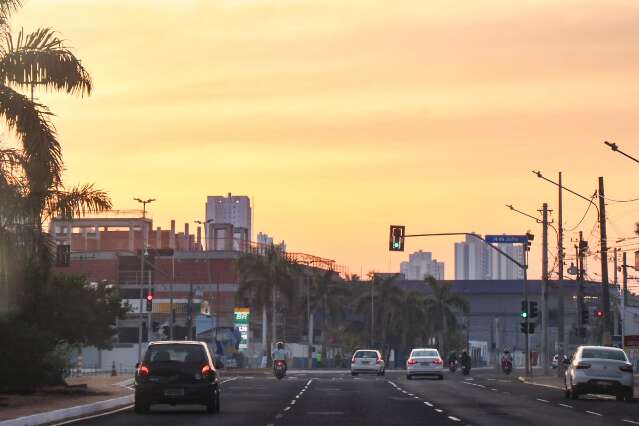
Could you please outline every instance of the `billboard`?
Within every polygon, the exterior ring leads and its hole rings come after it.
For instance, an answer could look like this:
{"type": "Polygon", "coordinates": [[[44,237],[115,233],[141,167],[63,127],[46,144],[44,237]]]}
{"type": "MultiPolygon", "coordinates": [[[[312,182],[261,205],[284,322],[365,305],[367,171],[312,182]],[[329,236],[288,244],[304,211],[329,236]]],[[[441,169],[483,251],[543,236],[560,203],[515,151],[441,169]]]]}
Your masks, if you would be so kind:
{"type": "Polygon", "coordinates": [[[249,330],[250,310],[248,307],[236,307],[234,310],[234,324],[235,328],[239,331],[240,336],[240,340],[239,349],[244,350],[248,349],[249,330]]]}

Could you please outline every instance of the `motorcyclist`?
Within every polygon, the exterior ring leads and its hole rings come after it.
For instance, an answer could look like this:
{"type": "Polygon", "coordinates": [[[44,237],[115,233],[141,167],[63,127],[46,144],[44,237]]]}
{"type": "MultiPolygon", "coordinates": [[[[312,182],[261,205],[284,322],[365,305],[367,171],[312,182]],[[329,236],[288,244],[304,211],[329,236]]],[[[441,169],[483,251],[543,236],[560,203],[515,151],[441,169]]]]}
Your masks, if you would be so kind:
{"type": "Polygon", "coordinates": [[[470,367],[471,365],[471,358],[467,352],[466,350],[463,350],[461,355],[460,358],[460,362],[462,366],[465,366],[470,367]]]}
{"type": "Polygon", "coordinates": [[[273,366],[274,369],[275,367],[275,362],[278,361],[282,361],[284,364],[284,373],[286,373],[287,369],[287,363],[288,353],[284,348],[284,343],[280,341],[281,342],[277,342],[276,347],[272,354],[273,366]]]}
{"type": "Polygon", "coordinates": [[[501,361],[502,365],[506,362],[510,362],[512,365],[513,359],[512,355],[508,349],[504,349],[504,350],[501,357],[501,361]]]}
{"type": "Polygon", "coordinates": [[[456,367],[457,361],[457,355],[455,351],[451,351],[448,358],[448,363],[449,367],[454,368],[456,367]]]}

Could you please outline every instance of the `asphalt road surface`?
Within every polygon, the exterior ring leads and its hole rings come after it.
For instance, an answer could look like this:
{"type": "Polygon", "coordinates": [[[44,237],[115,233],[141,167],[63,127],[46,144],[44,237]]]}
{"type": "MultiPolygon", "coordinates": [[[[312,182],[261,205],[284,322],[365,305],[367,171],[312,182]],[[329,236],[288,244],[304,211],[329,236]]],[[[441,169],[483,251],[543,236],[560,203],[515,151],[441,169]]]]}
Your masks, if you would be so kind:
{"type": "Polygon", "coordinates": [[[408,381],[401,372],[387,372],[386,377],[367,376],[351,377],[349,373],[294,373],[279,381],[269,376],[233,377],[229,371],[222,386],[221,413],[208,415],[202,406],[152,406],[150,414],[140,415],[134,413],[131,407],[112,413],[72,422],[76,425],[254,425],[270,426],[299,425],[305,426],[324,425],[488,425],[492,426],[541,425],[546,426],[639,425],[639,406],[637,402],[617,402],[613,398],[601,396],[586,396],[577,401],[565,399],[561,389],[520,383],[516,377],[499,375],[493,372],[476,372],[465,378],[460,373],[446,375],[444,380],[422,379],[408,381]]]}

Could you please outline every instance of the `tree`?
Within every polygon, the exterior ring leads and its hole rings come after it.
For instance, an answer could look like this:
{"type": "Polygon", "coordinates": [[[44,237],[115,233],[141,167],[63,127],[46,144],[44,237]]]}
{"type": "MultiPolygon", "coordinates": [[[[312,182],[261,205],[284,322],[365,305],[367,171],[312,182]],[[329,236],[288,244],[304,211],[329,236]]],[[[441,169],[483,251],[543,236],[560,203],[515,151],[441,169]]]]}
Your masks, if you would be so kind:
{"type": "Polygon", "coordinates": [[[377,339],[386,359],[390,350],[389,345],[389,334],[390,326],[393,322],[394,318],[400,310],[404,291],[394,284],[399,275],[383,275],[370,273],[371,283],[370,294],[361,294],[357,303],[357,311],[367,313],[372,326],[370,336],[372,346],[377,339]]]}
{"type": "Polygon", "coordinates": [[[322,311],[322,359],[326,360],[328,330],[333,327],[335,318],[344,312],[344,299],[351,294],[349,289],[343,283],[339,282],[337,273],[331,269],[325,270],[313,269],[311,293],[311,315],[314,315],[318,311],[322,311]]]}
{"type": "Polygon", "coordinates": [[[393,334],[398,338],[398,348],[400,353],[405,353],[414,346],[415,342],[419,337],[426,341],[425,337],[429,334],[428,325],[424,303],[424,296],[414,291],[409,292],[404,292],[400,309],[393,325],[393,334]]]}
{"type": "Polygon", "coordinates": [[[458,327],[457,319],[455,313],[460,311],[466,315],[469,311],[469,305],[466,299],[459,295],[452,292],[450,285],[439,283],[433,276],[427,276],[424,281],[430,286],[432,293],[426,297],[424,302],[427,315],[438,338],[440,352],[443,356],[447,356],[449,333],[452,329],[458,327]]]}
{"type": "MultiPolygon", "coordinates": [[[[277,300],[277,294],[282,294],[285,302],[290,303],[293,299],[296,284],[299,274],[299,270],[296,264],[285,257],[279,247],[270,246],[264,255],[246,254],[239,258],[236,266],[239,273],[239,282],[238,299],[250,299],[252,305],[262,310],[263,318],[263,345],[266,346],[268,342],[272,343],[277,338],[276,321],[277,312],[276,308],[277,300]],[[269,337],[266,323],[267,308],[271,304],[271,332],[269,337]]],[[[267,352],[268,360],[271,356],[270,348],[264,347],[267,352]]]]}

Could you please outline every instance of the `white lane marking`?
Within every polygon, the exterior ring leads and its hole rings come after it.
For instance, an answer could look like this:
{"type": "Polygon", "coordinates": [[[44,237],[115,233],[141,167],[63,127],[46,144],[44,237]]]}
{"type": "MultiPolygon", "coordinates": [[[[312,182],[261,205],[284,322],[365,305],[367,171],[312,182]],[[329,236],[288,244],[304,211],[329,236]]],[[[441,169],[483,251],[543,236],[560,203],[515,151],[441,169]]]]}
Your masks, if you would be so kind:
{"type": "Polygon", "coordinates": [[[458,422],[462,421],[458,418],[453,416],[448,416],[449,419],[454,421],[458,422]]]}
{"type": "Polygon", "coordinates": [[[397,386],[394,382],[390,381],[388,381],[391,385],[396,387],[397,386]]]}
{"type": "Polygon", "coordinates": [[[493,388],[489,389],[492,391],[497,391],[497,389],[493,388]]]}
{"type": "Polygon", "coordinates": [[[222,384],[225,383],[237,380],[240,378],[238,377],[234,377],[229,379],[221,381],[222,384]]]}
{"type": "Polygon", "coordinates": [[[549,401],[544,399],[539,398],[535,399],[540,402],[547,403],[549,403],[549,401]]]}
{"type": "Polygon", "coordinates": [[[435,409],[436,412],[441,413],[444,411],[441,409],[435,409]]]}
{"type": "Polygon", "coordinates": [[[275,426],[271,423],[266,426],[275,426]]]}
{"type": "Polygon", "coordinates": [[[275,415],[276,419],[281,419],[283,416],[283,414],[279,413],[281,414],[277,414],[276,417],[275,415]]]}
{"type": "Polygon", "coordinates": [[[59,423],[56,423],[52,426],[58,426],[65,425],[82,421],[91,419],[105,416],[113,414],[133,408],[134,405],[129,405],[118,409],[103,413],[80,418],[72,420],[59,423]]]}
{"type": "Polygon", "coordinates": [[[294,400],[293,400],[289,403],[292,405],[293,405],[298,401],[294,400]]]}
{"type": "Polygon", "coordinates": [[[631,424],[635,424],[639,425],[639,422],[637,422],[630,420],[622,419],[622,422],[630,423],[631,424]]]}
{"type": "Polygon", "coordinates": [[[433,407],[433,404],[429,402],[425,401],[424,404],[430,407],[433,407]]]}
{"type": "Polygon", "coordinates": [[[284,411],[288,411],[292,408],[289,406],[288,406],[284,408],[284,411]]]}
{"type": "Polygon", "coordinates": [[[410,394],[406,394],[411,397],[415,395],[413,394],[412,394],[408,393],[410,394]]]}
{"type": "Polygon", "coordinates": [[[558,405],[566,408],[570,408],[571,409],[575,407],[566,404],[560,403],[558,405]]]}
{"type": "Polygon", "coordinates": [[[602,414],[590,411],[586,411],[586,413],[598,416],[601,416],[599,417],[603,416],[602,414]]]}
{"type": "Polygon", "coordinates": [[[492,378],[488,378],[487,381],[496,381],[497,379],[492,378]]]}
{"type": "Polygon", "coordinates": [[[419,396],[414,396],[414,399],[420,399],[419,396]]]}

